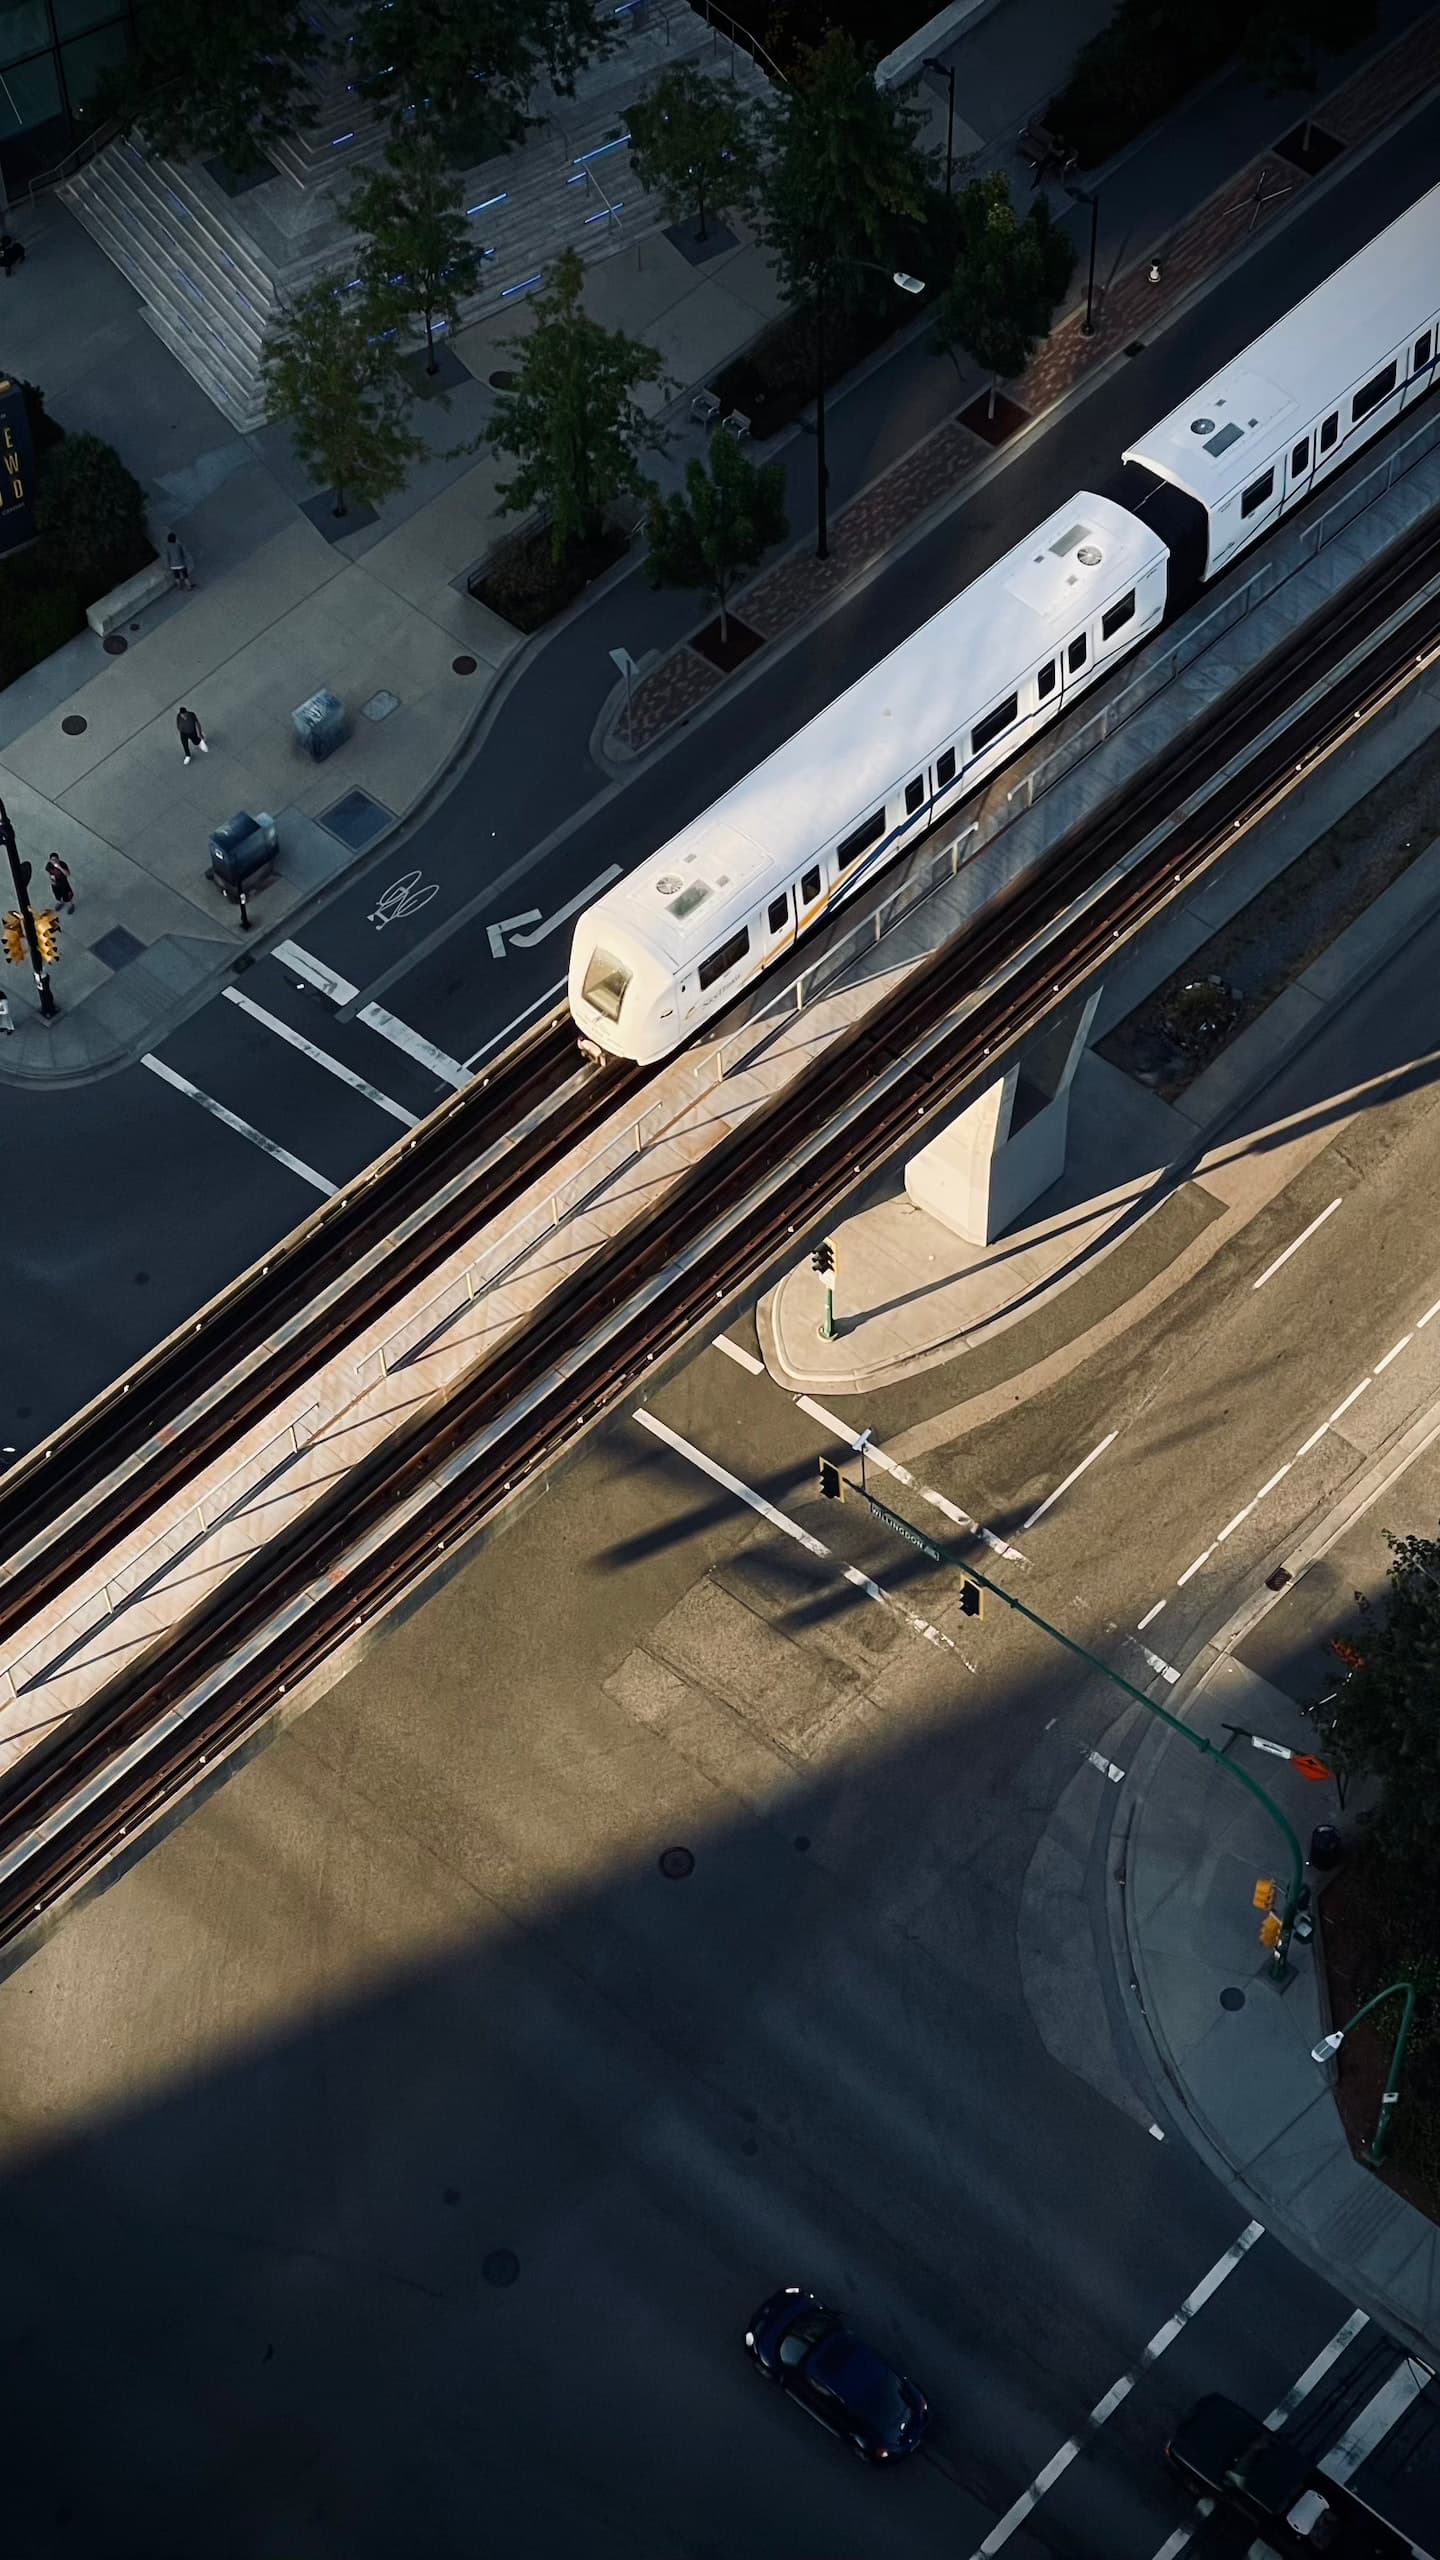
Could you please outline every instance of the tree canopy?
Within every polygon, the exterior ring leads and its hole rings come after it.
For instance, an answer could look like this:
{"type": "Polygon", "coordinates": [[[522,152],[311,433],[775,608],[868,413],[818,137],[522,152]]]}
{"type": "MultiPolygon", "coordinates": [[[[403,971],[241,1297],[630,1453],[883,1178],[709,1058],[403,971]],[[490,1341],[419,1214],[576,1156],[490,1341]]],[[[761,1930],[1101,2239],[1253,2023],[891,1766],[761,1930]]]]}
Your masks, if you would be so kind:
{"type": "Polygon", "coordinates": [[[96,113],[140,132],[150,149],[177,160],[217,155],[238,172],[253,165],[258,149],[304,122],[315,101],[310,75],[325,49],[302,0],[228,0],[222,9],[208,0],[171,0],[166,9],[142,12],[140,48],[134,60],[103,80],[95,98],[96,113]]]}
{"type": "Polygon", "coordinates": [[[414,110],[444,135],[462,166],[524,137],[530,93],[545,74],[563,94],[571,92],[577,71],[607,43],[596,0],[360,0],[352,35],[352,54],[362,94],[386,106],[397,126],[414,110]]]}
{"type": "Polygon", "coordinates": [[[1379,1848],[1403,1867],[1416,1889],[1440,1890],[1440,1537],[1390,1537],[1391,1561],[1386,1599],[1379,1607],[1358,1594],[1361,1627],[1345,1657],[1353,1664],[1350,1677],[1316,1715],[1327,1742],[1348,1771],[1377,1779],[1381,1792],[1371,1827],[1379,1848]]]}
{"type": "Polygon", "coordinates": [[[687,62],[666,73],[647,96],[630,107],[631,159],[642,186],[659,194],[673,224],[695,211],[698,239],[706,239],[708,214],[720,216],[752,199],[758,167],[753,113],[731,85],[718,82],[687,62]]]}
{"type": "Polygon", "coordinates": [[[271,415],[290,425],[298,454],[318,480],[336,491],[335,515],[346,514],[348,498],[376,507],[404,486],[408,468],[426,449],[406,423],[410,397],[391,339],[376,334],[374,310],[364,292],[348,291],[343,277],[331,273],[300,291],[272,324],[263,359],[271,415]]]}
{"type": "Polygon", "coordinates": [[[704,461],[693,457],[687,465],[684,491],[667,495],[652,491],[647,516],[646,577],[651,586],[692,588],[718,603],[722,642],[728,634],[727,601],[735,586],[789,530],[784,507],[784,463],[755,464],[731,435],[716,431],[704,461]]]}
{"type": "Polygon", "coordinates": [[[1068,283],[1075,263],[1073,247],[1040,197],[1022,220],[1016,216],[1005,177],[1000,173],[972,182],[959,197],[959,251],[954,270],[935,310],[935,343],[955,360],[963,351],[991,377],[990,405],[993,414],[996,383],[1022,373],[1068,283]]]}
{"type": "Polygon", "coordinates": [[[515,512],[542,503],[550,514],[552,551],[557,561],[572,542],[594,539],[602,529],[605,506],[624,490],[639,494],[645,485],[638,458],[642,450],[662,446],[665,436],[640,407],[634,395],[640,386],[660,379],[662,364],[657,350],[591,319],[582,308],[584,269],[576,251],[568,249],[558,258],[545,289],[535,297],[533,326],[528,335],[505,343],[517,370],[516,384],[485,431],[486,442],[517,459],[519,469],[498,488],[503,507],[515,512]]]}
{"type": "Polygon", "coordinates": [[[461,304],[477,287],[481,256],[460,201],[457,178],[435,138],[422,130],[402,133],[386,149],[384,167],[365,171],[345,207],[361,236],[361,276],[377,317],[400,325],[417,315],[425,330],[428,372],[437,371],[433,333],[438,319],[453,329],[458,324],[461,304]]]}
{"type": "Polygon", "coordinates": [[[935,159],[917,140],[924,116],[902,96],[878,89],[865,60],[850,37],[834,30],[806,58],[794,84],[761,110],[766,157],[755,202],[759,225],[789,299],[796,302],[811,293],[822,274],[834,299],[859,301],[874,289],[867,270],[894,268],[898,243],[926,218],[935,182],[935,159]]]}

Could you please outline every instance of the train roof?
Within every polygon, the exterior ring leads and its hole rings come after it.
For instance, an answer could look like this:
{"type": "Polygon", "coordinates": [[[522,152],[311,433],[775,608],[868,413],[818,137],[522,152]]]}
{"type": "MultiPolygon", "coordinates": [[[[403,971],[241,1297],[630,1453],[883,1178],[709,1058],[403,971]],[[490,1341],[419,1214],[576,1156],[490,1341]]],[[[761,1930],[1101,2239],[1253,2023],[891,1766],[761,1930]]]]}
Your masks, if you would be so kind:
{"type": "Polygon", "coordinates": [[[932,760],[947,736],[969,724],[1057,647],[1063,635],[1167,554],[1161,538],[1129,511],[1093,493],[1079,493],[867,672],[588,911],[625,924],[677,974],[753,908],[767,880],[788,880],[806,859],[797,846],[817,854],[932,760]]]}
{"type": "Polygon", "coordinates": [[[1142,464],[1213,511],[1232,496],[1283,440],[1290,420],[1304,428],[1343,391],[1359,384],[1440,305],[1440,191],[1439,185],[1422,197],[1168,416],[1125,449],[1124,459],[1142,464]],[[1337,348],[1343,349],[1344,380],[1337,379],[1337,348]]]}

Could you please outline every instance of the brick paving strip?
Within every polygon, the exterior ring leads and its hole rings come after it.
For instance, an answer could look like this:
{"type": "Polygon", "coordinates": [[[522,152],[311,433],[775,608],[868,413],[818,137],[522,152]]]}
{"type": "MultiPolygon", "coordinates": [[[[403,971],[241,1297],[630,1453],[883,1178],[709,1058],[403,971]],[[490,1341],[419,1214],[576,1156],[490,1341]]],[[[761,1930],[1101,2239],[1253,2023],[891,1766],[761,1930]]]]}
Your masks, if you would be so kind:
{"type": "MultiPolygon", "coordinates": [[[[1304,172],[1272,151],[1250,162],[1162,242],[1151,245],[1095,302],[1093,335],[1083,334],[1083,305],[1072,309],[1043,345],[1011,394],[1032,418],[1055,406],[1087,372],[1154,327],[1155,317],[1179,301],[1312,182],[1304,172]],[[1149,282],[1149,266],[1159,257],[1161,283],[1149,282]]],[[[960,492],[993,450],[956,418],[944,423],[845,507],[831,523],[831,558],[821,562],[804,546],[789,553],[737,595],[729,609],[766,640],[777,638],[824,607],[937,503],[960,492]]],[[[1433,15],[1401,37],[1314,109],[1313,122],[1351,149],[1372,138],[1440,81],[1440,15],[1433,15]]],[[[633,687],[633,748],[640,753],[714,695],[727,679],[686,641],[662,658],[633,687]]],[[[607,735],[615,740],[624,716],[618,706],[607,735]]]]}

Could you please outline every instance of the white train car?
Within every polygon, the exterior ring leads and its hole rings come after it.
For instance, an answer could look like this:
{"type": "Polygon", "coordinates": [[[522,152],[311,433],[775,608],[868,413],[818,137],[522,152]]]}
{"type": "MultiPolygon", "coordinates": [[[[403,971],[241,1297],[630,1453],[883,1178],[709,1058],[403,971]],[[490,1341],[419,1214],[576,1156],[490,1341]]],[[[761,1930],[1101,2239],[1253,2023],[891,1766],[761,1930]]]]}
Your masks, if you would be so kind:
{"type": "Polygon", "coordinates": [[[1172,604],[1215,575],[1434,386],[1440,364],[1440,191],[1437,185],[1175,410],[1127,448],[1114,496],[1153,524],[1173,551],[1172,604]]]}
{"type": "Polygon", "coordinates": [[[570,958],[569,1005],[588,1051],[648,1063],[664,1058],[809,930],[924,833],[1161,623],[1167,603],[1167,546],[1151,526],[1106,498],[1081,492],[577,919],[570,958]]]}

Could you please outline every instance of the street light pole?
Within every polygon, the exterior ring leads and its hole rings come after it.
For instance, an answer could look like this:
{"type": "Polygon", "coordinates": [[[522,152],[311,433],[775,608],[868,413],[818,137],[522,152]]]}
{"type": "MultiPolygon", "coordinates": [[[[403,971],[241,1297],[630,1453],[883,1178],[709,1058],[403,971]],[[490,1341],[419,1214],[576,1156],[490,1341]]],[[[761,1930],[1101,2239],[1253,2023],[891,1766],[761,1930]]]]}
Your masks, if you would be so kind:
{"type": "Polygon", "coordinates": [[[35,921],[29,898],[30,865],[21,863],[16,837],[4,803],[0,799],[0,844],[7,854],[14,887],[17,908],[20,915],[39,999],[41,1016],[52,1021],[59,1011],[39,944],[35,921]]]}
{"type": "Polygon", "coordinates": [[[1090,233],[1085,315],[1082,327],[1083,335],[1093,335],[1093,304],[1098,232],[1098,190],[1092,189],[1089,195],[1090,217],[1090,233]]]}
{"type": "Polygon", "coordinates": [[[925,57],[921,67],[936,73],[947,81],[948,90],[945,196],[948,202],[952,195],[954,152],[953,146],[955,102],[955,67],[953,63],[946,64],[934,58],[925,57]]]}
{"type": "Polygon", "coordinates": [[[1367,2000],[1343,2028],[1330,2032],[1312,2051],[1312,2059],[1322,2065],[1334,2057],[1353,2028],[1369,2014],[1397,1994],[1403,1994],[1402,2012],[1375,2132],[1370,2145],[1359,2155],[1369,2166],[1382,2166],[1390,2121],[1399,2100],[1400,2074],[1417,1998],[1413,1983],[1398,1980],[1367,2000]]]}
{"type": "Polygon", "coordinates": [[[816,313],[817,392],[816,397],[817,493],[817,533],[816,558],[823,560],[829,557],[828,534],[828,473],[826,455],[825,393],[826,389],[825,338],[825,296],[827,265],[823,261],[817,270],[816,313]]]}

